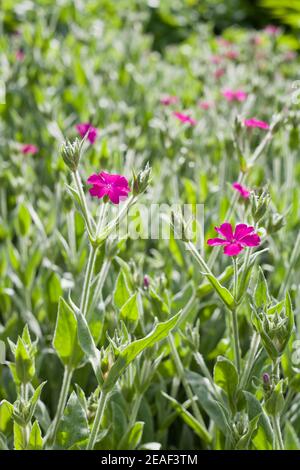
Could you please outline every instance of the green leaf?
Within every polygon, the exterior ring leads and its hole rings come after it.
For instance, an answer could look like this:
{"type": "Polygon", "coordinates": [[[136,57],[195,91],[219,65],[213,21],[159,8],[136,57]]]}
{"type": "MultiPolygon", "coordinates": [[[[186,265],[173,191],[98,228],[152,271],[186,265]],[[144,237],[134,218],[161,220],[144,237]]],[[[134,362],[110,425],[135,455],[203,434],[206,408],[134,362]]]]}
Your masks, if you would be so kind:
{"type": "Polygon", "coordinates": [[[76,367],[80,362],[83,356],[83,353],[78,341],[77,330],[77,322],[75,314],[71,308],[64,299],[60,297],[58,309],[58,313],[53,342],[53,346],[63,364],[72,367],[76,367]]]}
{"type": "Polygon", "coordinates": [[[89,435],[90,431],[88,426],[87,417],[82,405],[75,392],[72,392],[65,409],[64,414],[61,421],[58,429],[57,436],[56,444],[61,448],[65,449],[69,449],[78,443],[86,439],[89,435]]]}
{"type": "Polygon", "coordinates": [[[46,380],[45,382],[43,382],[37,387],[32,396],[30,400],[30,420],[34,414],[37,404],[44,386],[46,384],[46,380]]]}
{"type": "Polygon", "coordinates": [[[31,217],[30,213],[25,204],[21,203],[19,206],[18,210],[17,225],[18,232],[20,236],[25,236],[28,234],[31,224],[31,217]]]}
{"type": "Polygon", "coordinates": [[[15,420],[14,423],[14,428],[13,426],[14,432],[14,449],[17,450],[25,450],[26,448],[26,444],[24,441],[24,436],[23,429],[15,420]]]}
{"type": "Polygon", "coordinates": [[[300,450],[300,441],[298,436],[294,428],[291,423],[288,420],[285,424],[285,433],[284,440],[285,444],[284,446],[285,450],[300,450]]]}
{"type": "Polygon", "coordinates": [[[176,325],[179,319],[181,312],[180,312],[174,316],[170,319],[165,322],[158,323],[155,327],[153,331],[151,332],[145,337],[138,340],[134,341],[123,349],[120,353],[116,361],[113,365],[109,372],[108,376],[103,386],[103,390],[111,390],[121,374],[122,374],[129,364],[145,349],[152,346],[159,341],[167,337],[169,333],[176,325]]]}
{"type": "Polygon", "coordinates": [[[199,423],[189,411],[175,399],[162,391],[163,396],[164,396],[171,402],[173,407],[182,418],[185,423],[205,442],[209,444],[212,440],[212,436],[210,434],[201,423],[199,423]]]}
{"type": "Polygon", "coordinates": [[[0,403],[0,432],[4,432],[3,433],[7,432],[7,429],[11,420],[11,419],[13,412],[13,405],[6,400],[2,400],[0,403]]]}
{"type": "MultiPolygon", "coordinates": [[[[212,292],[214,288],[211,282],[208,282],[206,279],[198,286],[197,291],[197,295],[201,298],[207,295],[212,292]]],[[[219,283],[222,283],[227,281],[232,278],[233,272],[233,267],[234,266],[230,265],[225,270],[217,279],[218,279],[219,283]]]]}
{"type": "Polygon", "coordinates": [[[113,296],[115,305],[120,309],[121,309],[124,304],[129,300],[130,296],[130,292],[128,286],[127,279],[126,281],[126,276],[123,270],[121,270],[117,278],[117,279],[113,296]]]}
{"type": "Polygon", "coordinates": [[[77,315],[78,335],[78,339],[79,343],[87,358],[90,361],[99,384],[102,384],[103,379],[102,378],[101,366],[100,357],[100,352],[97,348],[93,339],[90,329],[84,316],[80,311],[77,315]]]}
{"type": "Polygon", "coordinates": [[[136,422],[126,433],[122,439],[119,444],[118,449],[125,450],[135,450],[138,446],[141,440],[143,433],[144,423],[142,422],[136,422]]]}
{"type": "Polygon", "coordinates": [[[16,373],[19,380],[23,384],[27,383],[31,381],[35,374],[35,369],[34,358],[31,357],[24,343],[23,339],[19,337],[16,346],[15,355],[16,373]]]}
{"type": "Polygon", "coordinates": [[[204,410],[214,422],[216,426],[220,429],[225,436],[232,440],[231,428],[230,423],[231,420],[229,410],[225,409],[216,397],[215,392],[211,384],[208,379],[194,372],[188,371],[187,376],[189,382],[195,394],[198,398],[199,402],[204,410]]]}
{"type": "Polygon", "coordinates": [[[214,368],[214,380],[216,384],[224,390],[228,398],[229,403],[232,411],[236,410],[235,409],[235,396],[237,391],[238,383],[238,374],[236,368],[232,362],[225,358],[220,356],[218,358],[214,368]]]}
{"type": "Polygon", "coordinates": [[[235,302],[233,297],[229,291],[228,290],[228,289],[221,285],[217,278],[211,274],[206,273],[205,276],[208,278],[212,285],[214,289],[222,301],[229,309],[233,310],[235,307],[235,302]]]}
{"type": "Polygon", "coordinates": [[[268,287],[264,274],[261,268],[260,267],[257,283],[254,292],[254,298],[255,304],[257,308],[262,308],[269,303],[270,297],[269,299],[268,287]]]}
{"type": "Polygon", "coordinates": [[[29,441],[28,450],[42,450],[43,448],[43,441],[40,428],[38,423],[39,422],[35,421],[32,427],[30,434],[29,441]]]}
{"type": "Polygon", "coordinates": [[[139,317],[139,310],[138,306],[137,293],[134,293],[129,299],[121,308],[120,311],[120,319],[122,319],[126,322],[135,324],[138,321],[139,317]]]}
{"type": "Polygon", "coordinates": [[[247,410],[249,421],[252,421],[254,418],[259,417],[258,426],[257,432],[253,438],[253,443],[257,449],[262,450],[272,448],[273,438],[273,431],[268,417],[261,404],[257,398],[251,393],[246,391],[242,391],[247,403],[247,410]]]}

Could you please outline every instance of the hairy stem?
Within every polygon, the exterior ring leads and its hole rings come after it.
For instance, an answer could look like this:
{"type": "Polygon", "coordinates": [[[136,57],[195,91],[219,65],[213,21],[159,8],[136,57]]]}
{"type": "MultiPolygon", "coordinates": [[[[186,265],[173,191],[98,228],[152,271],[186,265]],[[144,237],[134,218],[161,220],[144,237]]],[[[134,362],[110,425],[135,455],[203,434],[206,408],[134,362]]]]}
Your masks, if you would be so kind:
{"type": "Polygon", "coordinates": [[[101,392],[95,417],[90,436],[87,445],[86,450],[93,450],[95,444],[97,440],[98,433],[101,425],[101,421],[103,416],[106,403],[107,402],[108,394],[102,391],[101,392]]]}

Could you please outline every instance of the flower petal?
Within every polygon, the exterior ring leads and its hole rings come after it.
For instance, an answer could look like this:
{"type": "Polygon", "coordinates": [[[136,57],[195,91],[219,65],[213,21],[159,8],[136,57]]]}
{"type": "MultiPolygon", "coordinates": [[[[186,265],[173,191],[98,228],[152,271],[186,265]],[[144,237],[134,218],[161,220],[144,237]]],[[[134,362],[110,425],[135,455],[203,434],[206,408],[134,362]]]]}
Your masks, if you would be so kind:
{"type": "Polygon", "coordinates": [[[100,198],[104,197],[107,193],[107,189],[103,186],[95,185],[93,187],[89,189],[89,191],[91,195],[92,196],[100,198]]]}
{"type": "Polygon", "coordinates": [[[248,226],[245,224],[237,224],[235,230],[234,234],[234,238],[238,241],[239,241],[244,237],[250,234],[254,231],[254,227],[252,226],[248,226]]]}
{"type": "Polygon", "coordinates": [[[244,237],[240,240],[240,242],[242,245],[252,247],[257,246],[259,245],[261,240],[259,236],[255,233],[254,234],[248,235],[244,237]]]}
{"type": "Polygon", "coordinates": [[[227,222],[224,223],[220,225],[222,226],[218,227],[215,227],[215,230],[220,234],[225,237],[227,241],[231,241],[233,237],[233,233],[231,224],[227,222]]]}
{"type": "Polygon", "coordinates": [[[224,250],[224,254],[226,254],[228,256],[235,256],[239,254],[243,249],[243,247],[241,244],[237,243],[232,243],[225,246],[224,250]]]}
{"type": "Polygon", "coordinates": [[[209,239],[207,240],[207,244],[210,246],[214,246],[225,245],[229,243],[225,240],[221,238],[215,237],[216,238],[209,239]]]}

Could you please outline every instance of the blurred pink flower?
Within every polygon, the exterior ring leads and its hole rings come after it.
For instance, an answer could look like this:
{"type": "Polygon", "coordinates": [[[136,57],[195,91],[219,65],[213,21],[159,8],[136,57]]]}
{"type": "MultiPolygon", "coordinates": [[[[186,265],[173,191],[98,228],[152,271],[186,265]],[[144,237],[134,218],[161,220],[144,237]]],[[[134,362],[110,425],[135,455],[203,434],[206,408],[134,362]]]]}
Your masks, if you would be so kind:
{"type": "Polygon", "coordinates": [[[281,28],[275,25],[269,24],[271,25],[267,25],[264,30],[266,33],[272,36],[276,36],[280,33],[281,29],[281,28]]]}
{"type": "Polygon", "coordinates": [[[201,109],[206,110],[210,109],[213,105],[213,103],[206,101],[200,101],[198,104],[201,109]]]}
{"type": "Polygon", "coordinates": [[[128,180],[124,176],[117,174],[110,174],[103,171],[98,174],[93,174],[88,178],[87,183],[93,185],[89,190],[90,194],[94,197],[102,198],[106,196],[106,197],[110,199],[112,203],[117,204],[122,200],[127,198],[128,194],[131,190],[128,184],[128,180]]]}
{"type": "Polygon", "coordinates": [[[252,118],[250,119],[246,119],[244,120],[244,124],[246,127],[253,128],[260,128],[266,130],[268,130],[270,127],[268,123],[264,121],[257,120],[256,118],[252,118]]]}
{"type": "Polygon", "coordinates": [[[235,182],[232,185],[232,187],[240,193],[240,194],[244,199],[248,199],[250,195],[250,191],[245,187],[240,184],[241,183],[235,182]]]}
{"type": "Polygon", "coordinates": [[[217,69],[216,69],[214,73],[214,77],[217,79],[221,78],[225,73],[225,69],[223,68],[219,68],[217,69]]]}
{"type": "Polygon", "coordinates": [[[219,227],[215,227],[215,230],[225,238],[220,238],[216,237],[208,240],[207,243],[210,246],[224,246],[224,253],[228,256],[235,256],[239,254],[245,247],[254,247],[260,245],[260,237],[255,232],[254,226],[248,226],[245,224],[237,224],[234,233],[231,223],[225,222],[219,227]]]}
{"type": "Polygon", "coordinates": [[[284,60],[287,61],[292,61],[296,59],[297,55],[295,51],[288,51],[286,52],[285,52],[284,56],[284,60]]]}
{"type": "Polygon", "coordinates": [[[25,57],[25,54],[22,49],[18,49],[20,50],[17,50],[15,54],[16,60],[21,61],[23,61],[25,57]]]}
{"type": "Polygon", "coordinates": [[[218,65],[222,62],[222,57],[218,55],[212,55],[210,59],[213,64],[218,65]]]}
{"type": "Polygon", "coordinates": [[[160,103],[166,106],[167,106],[178,103],[178,97],[174,96],[165,96],[160,99],[160,103]]]}
{"type": "Polygon", "coordinates": [[[231,47],[232,43],[232,42],[222,37],[218,37],[217,40],[217,41],[220,46],[227,47],[231,47]]]}
{"type": "Polygon", "coordinates": [[[38,147],[32,144],[23,144],[21,147],[21,151],[24,155],[28,154],[32,154],[33,155],[37,153],[39,149],[38,148],[38,147]]]}
{"type": "Polygon", "coordinates": [[[239,54],[238,52],[232,49],[225,52],[225,57],[231,60],[236,60],[238,58],[239,54]]]}
{"type": "Polygon", "coordinates": [[[97,137],[98,131],[98,129],[94,127],[89,123],[80,123],[75,126],[77,131],[80,135],[83,138],[88,132],[87,138],[91,144],[95,144],[94,143],[97,137]]]}
{"type": "Polygon", "coordinates": [[[189,115],[179,112],[174,112],[173,115],[183,123],[187,123],[193,126],[197,124],[197,121],[189,116],[189,115]]]}
{"type": "Polygon", "coordinates": [[[224,97],[225,97],[227,101],[237,101],[241,102],[246,100],[247,98],[247,93],[241,90],[236,90],[236,91],[229,89],[227,89],[222,92],[222,93],[224,97]]]}

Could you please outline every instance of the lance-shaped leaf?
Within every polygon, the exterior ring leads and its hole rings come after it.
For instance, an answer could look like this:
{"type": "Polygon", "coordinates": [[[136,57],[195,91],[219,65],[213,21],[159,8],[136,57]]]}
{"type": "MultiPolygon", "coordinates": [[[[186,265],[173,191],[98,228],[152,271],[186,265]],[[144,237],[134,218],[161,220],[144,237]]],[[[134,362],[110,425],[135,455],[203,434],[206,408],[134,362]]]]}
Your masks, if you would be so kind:
{"type": "Polygon", "coordinates": [[[214,380],[216,384],[224,390],[226,394],[232,411],[236,410],[235,409],[235,396],[237,391],[238,383],[238,374],[236,368],[233,363],[224,357],[219,356],[215,365],[214,370],[214,380]]]}
{"type": "Polygon", "coordinates": [[[2,400],[0,403],[0,432],[6,433],[4,432],[6,432],[12,417],[14,407],[13,406],[13,405],[6,400],[2,400]]]}
{"type": "Polygon", "coordinates": [[[168,333],[175,327],[179,319],[181,312],[180,312],[174,316],[170,319],[165,322],[158,323],[155,327],[153,331],[151,332],[145,337],[138,340],[134,341],[123,349],[120,353],[116,361],[113,365],[109,372],[108,376],[103,386],[103,390],[107,391],[111,390],[121,374],[128,366],[142,351],[167,337],[168,333]]]}
{"type": "Polygon", "coordinates": [[[171,403],[173,407],[181,417],[186,424],[205,442],[209,444],[212,440],[212,437],[202,424],[196,419],[194,417],[185,407],[172,397],[163,392],[163,396],[165,396],[171,403]]]}
{"type": "Polygon", "coordinates": [[[76,367],[80,362],[83,356],[83,353],[78,340],[77,331],[77,322],[75,314],[72,309],[62,297],[61,297],[59,301],[58,313],[54,336],[53,345],[60,359],[64,365],[71,367],[76,367]]]}
{"type": "Polygon", "coordinates": [[[42,450],[43,446],[43,441],[40,428],[39,425],[37,421],[35,421],[32,427],[30,434],[29,441],[28,450],[42,450]]]}
{"type": "Polygon", "coordinates": [[[207,278],[208,278],[214,289],[224,304],[231,310],[235,308],[235,303],[234,299],[232,295],[229,291],[228,289],[221,285],[217,278],[214,275],[210,274],[205,274],[207,278]]]}
{"type": "Polygon", "coordinates": [[[76,444],[82,441],[88,437],[90,431],[88,426],[87,417],[85,411],[82,407],[81,403],[77,396],[75,392],[72,392],[65,409],[64,414],[60,423],[58,430],[56,443],[59,448],[68,449],[72,447],[76,444]]]}
{"type": "Polygon", "coordinates": [[[100,352],[97,348],[95,344],[94,340],[87,322],[85,318],[80,311],[77,313],[78,339],[79,343],[87,358],[90,361],[99,384],[101,384],[103,380],[102,377],[100,357],[100,352]]]}

